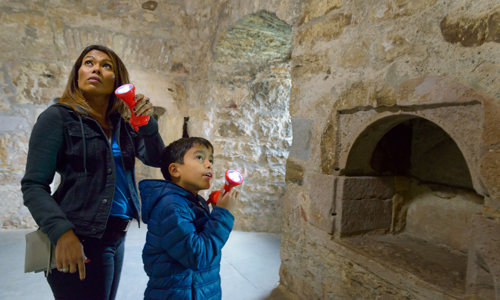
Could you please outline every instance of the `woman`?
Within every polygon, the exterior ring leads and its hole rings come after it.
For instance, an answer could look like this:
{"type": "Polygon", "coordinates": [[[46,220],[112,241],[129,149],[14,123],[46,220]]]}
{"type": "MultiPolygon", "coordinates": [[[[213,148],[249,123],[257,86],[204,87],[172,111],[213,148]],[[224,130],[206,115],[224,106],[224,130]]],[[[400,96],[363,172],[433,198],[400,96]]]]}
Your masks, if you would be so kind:
{"type": "MultiPolygon", "coordinates": [[[[153,118],[136,132],[126,120],[128,107],[114,95],[114,90],[121,85],[129,82],[128,72],[120,58],[111,49],[98,45],[91,45],[84,49],[72,68],[67,85],[57,104],[52,105],[40,114],[31,134],[25,174],[21,182],[24,201],[38,225],[56,247],[56,257],[57,267],[46,277],[56,299],[115,299],[123,261],[125,233],[132,218],[139,220],[139,203],[134,174],[134,163],[136,157],[149,166],[159,167],[161,154],[164,144],[158,132],[158,124],[153,118]],[[56,171],[61,175],[61,181],[56,191],[51,196],[49,187],[56,171]]],[[[139,116],[152,115],[153,107],[148,97],[137,93],[134,111],[139,116]]]]}

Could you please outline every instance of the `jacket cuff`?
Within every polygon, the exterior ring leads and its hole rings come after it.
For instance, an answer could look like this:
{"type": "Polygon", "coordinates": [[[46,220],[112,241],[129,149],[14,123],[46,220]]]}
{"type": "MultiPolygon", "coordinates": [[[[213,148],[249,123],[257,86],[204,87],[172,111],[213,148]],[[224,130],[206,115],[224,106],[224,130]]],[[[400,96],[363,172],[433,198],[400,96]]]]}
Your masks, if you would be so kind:
{"type": "Polygon", "coordinates": [[[62,235],[70,230],[74,229],[74,227],[70,222],[66,222],[62,225],[58,226],[58,227],[47,234],[49,238],[49,239],[53,245],[57,245],[57,242],[58,240],[62,235]]]}
{"type": "Polygon", "coordinates": [[[232,223],[233,221],[234,223],[234,215],[228,210],[226,208],[215,206],[212,211],[212,214],[218,215],[218,214],[222,215],[225,218],[232,223]]]}
{"type": "Polygon", "coordinates": [[[138,132],[142,135],[150,135],[148,136],[155,135],[158,131],[158,123],[156,119],[152,116],[151,115],[148,124],[144,125],[145,126],[140,126],[138,132]]]}

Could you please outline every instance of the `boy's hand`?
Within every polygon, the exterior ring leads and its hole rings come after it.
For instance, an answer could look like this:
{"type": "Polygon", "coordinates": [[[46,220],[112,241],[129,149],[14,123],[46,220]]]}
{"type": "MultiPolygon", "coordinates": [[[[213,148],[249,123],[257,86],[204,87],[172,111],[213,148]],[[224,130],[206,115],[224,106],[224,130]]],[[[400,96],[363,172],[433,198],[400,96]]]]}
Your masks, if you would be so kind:
{"type": "Polygon", "coordinates": [[[230,210],[232,209],[234,205],[234,201],[237,197],[238,195],[238,191],[233,189],[234,190],[229,191],[229,193],[225,193],[224,187],[223,189],[222,187],[219,197],[217,201],[216,206],[225,208],[226,209],[230,210]]]}

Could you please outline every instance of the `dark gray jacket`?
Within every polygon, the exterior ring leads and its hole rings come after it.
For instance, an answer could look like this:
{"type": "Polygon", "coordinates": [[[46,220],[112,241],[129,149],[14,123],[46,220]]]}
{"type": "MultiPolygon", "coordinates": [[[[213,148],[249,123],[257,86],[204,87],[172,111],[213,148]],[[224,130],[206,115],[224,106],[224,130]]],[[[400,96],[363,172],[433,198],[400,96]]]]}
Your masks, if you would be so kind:
{"type": "MultiPolygon", "coordinates": [[[[99,238],[103,235],[110,212],[114,194],[116,173],[111,145],[98,122],[91,118],[76,112],[67,105],[56,104],[49,107],[38,117],[31,134],[25,174],[21,182],[24,201],[41,230],[47,234],[52,243],[56,244],[60,236],[72,228],[77,235],[99,238]],[[56,172],[61,175],[61,181],[56,191],[51,196],[50,185],[56,172]]],[[[113,131],[121,150],[124,168],[133,172],[136,157],[148,166],[159,167],[161,154],[164,144],[158,132],[158,124],[154,118],[150,118],[149,124],[141,127],[137,133],[119,114],[111,115],[113,131]]],[[[134,206],[135,218],[140,221],[139,211],[140,207],[134,176],[133,182],[128,183],[134,206]]]]}

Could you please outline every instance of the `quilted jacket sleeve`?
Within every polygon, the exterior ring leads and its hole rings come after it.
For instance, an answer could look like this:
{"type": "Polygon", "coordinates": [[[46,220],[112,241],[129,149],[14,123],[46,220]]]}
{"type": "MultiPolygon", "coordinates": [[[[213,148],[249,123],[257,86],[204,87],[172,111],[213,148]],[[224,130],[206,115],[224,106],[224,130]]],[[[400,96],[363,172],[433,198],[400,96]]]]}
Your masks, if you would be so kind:
{"type": "Polygon", "coordinates": [[[234,218],[232,214],[226,209],[219,207],[215,207],[209,215],[207,212],[207,220],[202,227],[197,229],[195,225],[196,221],[195,214],[184,199],[179,197],[173,201],[168,201],[159,211],[158,217],[163,220],[162,224],[163,232],[160,243],[161,247],[173,258],[185,267],[196,270],[207,267],[220,260],[221,250],[228,238],[233,226],[234,218]]]}

